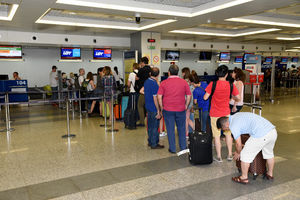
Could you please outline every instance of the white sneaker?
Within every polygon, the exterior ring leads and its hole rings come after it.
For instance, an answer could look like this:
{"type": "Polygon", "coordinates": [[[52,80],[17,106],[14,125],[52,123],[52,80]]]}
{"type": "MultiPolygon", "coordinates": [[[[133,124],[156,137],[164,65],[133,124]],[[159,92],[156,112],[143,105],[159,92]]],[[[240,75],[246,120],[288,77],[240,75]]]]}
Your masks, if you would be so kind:
{"type": "Polygon", "coordinates": [[[189,149],[185,149],[177,153],[177,156],[184,155],[182,154],[189,153],[189,149]]]}
{"type": "Polygon", "coordinates": [[[223,163],[222,158],[218,158],[214,157],[214,161],[219,162],[217,163],[222,163],[222,161],[223,163]]]}
{"type": "Polygon", "coordinates": [[[159,136],[162,137],[167,136],[167,133],[165,132],[161,132],[159,136]]]}

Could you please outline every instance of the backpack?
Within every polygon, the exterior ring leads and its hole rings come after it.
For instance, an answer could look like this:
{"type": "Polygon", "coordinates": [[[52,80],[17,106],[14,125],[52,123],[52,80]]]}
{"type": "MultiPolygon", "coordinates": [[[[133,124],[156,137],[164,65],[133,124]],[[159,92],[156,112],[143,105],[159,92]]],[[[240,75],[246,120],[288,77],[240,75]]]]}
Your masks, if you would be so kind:
{"type": "Polygon", "coordinates": [[[87,92],[87,87],[90,81],[90,80],[83,79],[85,80],[83,81],[81,86],[80,89],[83,94],[86,94],[87,92]]]}
{"type": "MultiPolygon", "coordinates": [[[[217,81],[213,81],[211,93],[209,99],[209,110],[211,107],[211,103],[212,97],[215,91],[217,83],[217,81]]],[[[229,99],[231,99],[232,98],[233,84],[232,82],[228,82],[230,83],[230,94],[229,99]]]]}
{"type": "Polygon", "coordinates": [[[78,90],[80,89],[80,86],[78,77],[76,75],[74,85],[75,85],[75,89],[78,90]]]}
{"type": "MultiPolygon", "coordinates": [[[[138,85],[139,85],[138,82],[140,80],[135,80],[134,88],[135,92],[139,93],[140,89],[138,85]]],[[[133,71],[133,73],[135,73],[137,77],[137,74],[137,73],[133,71]]],[[[132,81],[131,84],[133,84],[132,81]]]]}

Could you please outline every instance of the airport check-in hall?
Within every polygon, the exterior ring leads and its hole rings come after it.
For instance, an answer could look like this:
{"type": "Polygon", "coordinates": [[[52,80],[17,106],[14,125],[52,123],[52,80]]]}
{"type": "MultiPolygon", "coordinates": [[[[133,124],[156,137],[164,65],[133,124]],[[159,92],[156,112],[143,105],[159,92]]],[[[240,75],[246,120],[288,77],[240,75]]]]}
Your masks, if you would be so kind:
{"type": "Polygon", "coordinates": [[[300,200],[300,103],[300,0],[294,0],[67,0],[0,0],[0,200],[200,200],[242,200],[253,199],[276,200],[300,200]]]}

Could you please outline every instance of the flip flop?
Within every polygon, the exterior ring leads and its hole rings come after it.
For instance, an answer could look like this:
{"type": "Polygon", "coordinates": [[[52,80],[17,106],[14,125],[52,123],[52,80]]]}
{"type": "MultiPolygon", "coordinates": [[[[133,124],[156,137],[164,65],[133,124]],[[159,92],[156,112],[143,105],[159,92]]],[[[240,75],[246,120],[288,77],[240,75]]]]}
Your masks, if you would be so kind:
{"type": "Polygon", "coordinates": [[[232,181],[236,182],[237,183],[244,184],[244,185],[249,183],[248,179],[242,179],[239,177],[232,177],[232,181]]]}
{"type": "Polygon", "coordinates": [[[272,180],[274,180],[274,177],[269,175],[266,173],[263,175],[263,179],[272,180]]]}

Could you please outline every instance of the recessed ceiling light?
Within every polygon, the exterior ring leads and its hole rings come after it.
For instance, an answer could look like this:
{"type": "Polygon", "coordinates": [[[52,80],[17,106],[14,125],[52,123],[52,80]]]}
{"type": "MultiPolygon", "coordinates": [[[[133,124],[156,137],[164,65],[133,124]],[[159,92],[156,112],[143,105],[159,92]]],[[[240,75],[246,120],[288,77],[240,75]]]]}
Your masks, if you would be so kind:
{"type": "Polygon", "coordinates": [[[11,21],[13,18],[19,6],[18,4],[12,4],[11,8],[9,12],[8,16],[0,16],[0,20],[2,20],[11,21]]]}
{"type": "Polygon", "coordinates": [[[97,2],[89,0],[90,1],[78,0],[57,0],[56,3],[72,5],[89,7],[93,7],[105,9],[109,9],[126,11],[135,12],[138,10],[139,13],[147,13],[154,14],[167,15],[185,17],[193,17],[209,13],[238,5],[253,1],[254,0],[236,0],[227,2],[220,5],[214,6],[210,6],[210,8],[205,9],[193,12],[193,9],[190,9],[190,12],[182,12],[163,9],[156,9],[141,7],[125,5],[120,5],[110,3],[102,2],[97,2]]]}
{"type": "Polygon", "coordinates": [[[217,36],[230,37],[237,37],[250,35],[262,33],[275,31],[282,30],[280,29],[273,28],[271,29],[266,29],[255,31],[248,31],[244,33],[238,33],[234,34],[230,33],[221,33],[207,32],[193,31],[177,30],[169,31],[172,33],[192,34],[199,35],[217,36]]]}
{"type": "Polygon", "coordinates": [[[300,40],[300,37],[292,38],[282,37],[278,37],[275,39],[280,40],[290,40],[288,41],[296,40],[300,40]]]}
{"type": "Polygon", "coordinates": [[[288,49],[284,51],[293,52],[300,52],[300,50],[298,49],[288,49]]]}
{"type": "Polygon", "coordinates": [[[300,28],[300,24],[289,23],[279,22],[264,20],[258,20],[242,18],[229,18],[231,19],[226,19],[226,21],[240,22],[247,23],[259,24],[268,25],[282,26],[289,27],[293,27],[300,28]]]}

